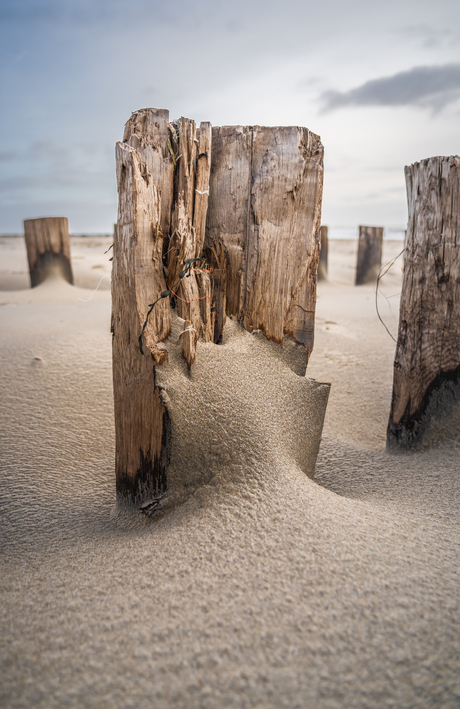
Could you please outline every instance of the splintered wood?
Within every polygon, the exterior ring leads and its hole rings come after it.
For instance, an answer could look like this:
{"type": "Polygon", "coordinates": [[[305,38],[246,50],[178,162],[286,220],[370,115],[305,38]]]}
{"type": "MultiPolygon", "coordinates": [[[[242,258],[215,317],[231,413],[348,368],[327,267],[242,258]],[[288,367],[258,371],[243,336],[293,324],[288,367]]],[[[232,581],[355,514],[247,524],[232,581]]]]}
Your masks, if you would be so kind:
{"type": "Polygon", "coordinates": [[[394,366],[393,394],[387,436],[387,447],[408,448],[416,445],[428,429],[432,417],[445,415],[452,402],[460,397],[460,157],[450,157],[433,157],[405,168],[409,214],[406,242],[404,275],[401,299],[398,337],[394,366]]]}
{"type": "Polygon", "coordinates": [[[70,246],[69,226],[67,217],[47,217],[43,218],[24,220],[24,231],[31,283],[32,288],[37,286],[45,280],[55,268],[70,284],[73,284],[73,277],[71,265],[70,246]]]}
{"type": "Polygon", "coordinates": [[[116,152],[119,207],[114,249],[113,304],[113,362],[117,440],[117,489],[119,496],[137,507],[153,505],[166,488],[167,444],[167,414],[155,383],[155,369],[168,357],[165,345],[171,326],[171,306],[183,320],[182,348],[189,370],[199,352],[198,340],[201,332],[204,341],[220,343],[226,316],[234,316],[248,330],[262,330],[266,337],[281,344],[286,335],[304,346],[308,357],[313,346],[317,264],[319,259],[323,161],[323,148],[319,137],[302,127],[212,127],[207,121],[198,127],[188,118],[170,122],[168,110],[143,109],[133,114],[125,126],[123,142],[117,144],[116,152]]]}

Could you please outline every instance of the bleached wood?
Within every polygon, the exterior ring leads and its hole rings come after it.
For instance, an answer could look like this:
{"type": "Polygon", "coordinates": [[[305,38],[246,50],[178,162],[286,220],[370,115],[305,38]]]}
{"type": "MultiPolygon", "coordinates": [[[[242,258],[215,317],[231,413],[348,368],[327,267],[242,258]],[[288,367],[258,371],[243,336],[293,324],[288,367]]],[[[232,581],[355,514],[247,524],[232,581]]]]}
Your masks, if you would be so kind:
{"type": "Polygon", "coordinates": [[[161,207],[160,226],[165,239],[169,237],[171,226],[171,212],[173,200],[174,178],[174,165],[168,144],[177,151],[177,146],[174,142],[176,134],[169,121],[169,110],[149,108],[139,110],[133,113],[125,125],[123,142],[137,150],[142,161],[146,165],[154,183],[158,189],[161,199],[161,207]]]}
{"type": "Polygon", "coordinates": [[[197,137],[198,145],[196,159],[196,171],[195,196],[193,218],[193,224],[196,234],[196,252],[197,256],[201,255],[204,246],[206,223],[208,207],[210,180],[212,128],[210,122],[201,122],[200,127],[197,131],[197,137]]]}
{"type": "Polygon", "coordinates": [[[168,299],[160,300],[150,314],[142,339],[143,356],[140,350],[138,340],[151,303],[155,301],[166,288],[162,266],[163,237],[160,224],[161,216],[161,199],[148,168],[137,150],[124,143],[116,143],[117,182],[119,199],[118,215],[114,246],[112,286],[113,376],[116,447],[116,485],[118,502],[138,507],[150,504],[166,490],[167,438],[169,419],[155,383],[155,364],[161,364],[168,354],[158,344],[168,336],[170,329],[170,309],[168,299]]]}
{"type": "Polygon", "coordinates": [[[44,217],[46,218],[29,219],[24,221],[24,233],[29,266],[30,278],[32,287],[37,286],[44,281],[53,269],[57,269],[67,282],[73,285],[73,277],[71,263],[69,225],[67,217],[44,217]]]}
{"type": "Polygon", "coordinates": [[[212,288],[211,275],[202,271],[197,274],[197,281],[199,289],[202,324],[202,334],[205,342],[209,342],[213,341],[214,325],[214,321],[213,312],[211,311],[212,303],[212,288]]]}
{"type": "Polygon", "coordinates": [[[227,277],[227,314],[242,318],[246,330],[261,329],[269,339],[281,342],[286,334],[304,345],[310,354],[313,346],[317,267],[318,263],[323,171],[323,148],[319,138],[305,128],[293,127],[270,128],[255,126],[213,128],[213,157],[206,241],[206,246],[219,237],[224,244],[228,260],[227,277]]]}
{"type": "Polygon", "coordinates": [[[185,360],[186,360],[189,371],[195,359],[196,348],[195,333],[192,324],[190,320],[184,320],[184,329],[180,336],[182,341],[182,352],[185,360]]]}
{"type": "Polygon", "coordinates": [[[355,285],[362,285],[368,283],[375,283],[377,279],[382,263],[383,231],[383,227],[359,226],[359,231],[358,252],[355,285]]]}
{"type": "Polygon", "coordinates": [[[250,214],[252,131],[250,127],[236,126],[212,127],[212,155],[209,198],[206,231],[205,246],[209,248],[221,239],[225,245],[228,260],[226,294],[226,303],[227,313],[241,319],[244,300],[244,276],[245,252],[248,233],[250,214]]]}
{"type": "Polygon", "coordinates": [[[169,333],[171,304],[185,322],[181,346],[189,369],[193,366],[200,327],[206,342],[220,343],[227,313],[236,316],[248,330],[262,329],[269,338],[281,343],[285,334],[295,339],[304,354],[312,349],[321,209],[323,149],[318,137],[303,128],[226,127],[211,130],[210,124],[202,123],[198,131],[190,118],[170,123],[167,110],[143,109],[132,115],[125,128],[124,142],[117,144],[117,177],[119,193],[119,211],[115,242],[113,290],[114,374],[115,410],[117,437],[117,491],[120,499],[141,508],[153,508],[166,487],[169,419],[155,383],[155,367],[160,367],[167,355],[162,343],[169,333]],[[209,268],[200,259],[205,255],[209,268]]]}
{"type": "Polygon", "coordinates": [[[398,337],[394,366],[393,395],[387,437],[387,446],[405,448],[416,445],[428,428],[431,416],[444,413],[449,402],[460,397],[460,156],[447,157],[433,157],[405,168],[409,215],[406,243],[404,274],[401,298],[398,337]]]}
{"type": "Polygon", "coordinates": [[[187,276],[180,280],[180,274],[183,270],[187,260],[197,258],[197,241],[196,230],[193,224],[193,219],[195,200],[196,166],[197,151],[195,122],[189,119],[182,117],[178,123],[178,152],[176,172],[176,185],[171,218],[172,234],[170,246],[168,273],[168,284],[177,296],[178,314],[182,319],[191,320],[197,341],[201,327],[201,319],[198,283],[193,269],[189,269],[187,276]],[[174,288],[179,279],[180,283],[174,288]]]}

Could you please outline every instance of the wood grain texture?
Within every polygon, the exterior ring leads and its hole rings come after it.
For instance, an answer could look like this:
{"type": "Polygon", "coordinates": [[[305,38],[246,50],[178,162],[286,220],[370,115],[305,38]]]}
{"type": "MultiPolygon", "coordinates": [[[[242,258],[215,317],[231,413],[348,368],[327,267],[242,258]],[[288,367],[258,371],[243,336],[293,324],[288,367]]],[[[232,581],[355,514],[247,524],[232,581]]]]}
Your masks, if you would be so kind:
{"type": "Polygon", "coordinates": [[[382,263],[383,233],[383,227],[359,226],[359,234],[357,264],[355,285],[363,285],[369,283],[376,283],[382,263]]]}
{"type": "Polygon", "coordinates": [[[405,266],[400,308],[400,318],[394,366],[393,392],[386,446],[406,448],[415,445],[422,438],[434,410],[441,414],[446,400],[460,397],[460,157],[433,157],[405,168],[409,215],[406,239],[405,266]]]}
{"type": "Polygon", "coordinates": [[[212,127],[212,156],[210,182],[210,191],[206,229],[205,246],[209,248],[220,240],[225,244],[228,263],[227,269],[226,300],[227,314],[236,316],[239,321],[242,317],[244,298],[244,285],[245,251],[248,234],[250,211],[250,201],[252,138],[252,131],[251,127],[234,126],[212,127]]]}
{"type": "Polygon", "coordinates": [[[320,232],[320,256],[318,265],[317,276],[318,280],[327,280],[328,264],[328,227],[323,225],[322,224],[320,232]]]}
{"type": "Polygon", "coordinates": [[[155,384],[155,364],[161,364],[167,355],[159,343],[168,336],[170,329],[170,309],[168,299],[160,300],[151,313],[143,337],[143,356],[139,348],[138,340],[150,306],[166,288],[162,266],[163,237],[160,224],[161,214],[161,199],[148,168],[137,150],[124,143],[116,143],[117,182],[119,199],[118,218],[114,246],[112,284],[113,376],[116,441],[116,478],[117,498],[120,503],[137,507],[149,504],[166,489],[166,470],[168,454],[168,415],[155,384]]]}
{"type": "Polygon", "coordinates": [[[284,335],[289,335],[311,352],[313,345],[316,292],[316,273],[319,256],[319,241],[323,172],[323,148],[319,137],[302,127],[231,127],[213,128],[213,155],[205,246],[219,239],[224,243],[227,258],[226,313],[242,319],[245,329],[261,329],[268,338],[281,343],[284,335]]]}
{"type": "Polygon", "coordinates": [[[160,367],[168,355],[162,343],[171,331],[171,305],[185,322],[181,346],[189,369],[193,366],[200,329],[206,342],[220,343],[227,314],[235,316],[249,330],[262,330],[269,339],[282,343],[284,335],[293,338],[306,356],[312,351],[321,211],[323,167],[323,148],[318,137],[304,128],[223,127],[211,130],[210,123],[202,123],[197,131],[194,121],[184,118],[170,123],[167,110],[143,109],[133,114],[125,126],[124,141],[116,149],[119,208],[114,250],[113,293],[113,367],[115,404],[117,493],[120,500],[147,510],[166,489],[166,475],[169,452],[169,419],[155,383],[155,367],[160,367]],[[194,260],[205,256],[210,268],[194,260]],[[138,342],[140,332],[143,355],[138,342]]]}
{"type": "Polygon", "coordinates": [[[209,196],[211,164],[212,128],[210,122],[201,122],[200,127],[196,132],[196,139],[198,143],[196,162],[196,171],[195,194],[193,217],[193,224],[196,234],[196,252],[197,256],[201,255],[204,245],[209,196]]]}
{"type": "Polygon", "coordinates": [[[195,359],[196,347],[195,335],[192,324],[190,320],[184,320],[184,329],[180,335],[182,342],[182,352],[185,360],[186,360],[189,371],[195,359]]]}
{"type": "Polygon", "coordinates": [[[169,110],[148,108],[139,110],[133,113],[125,125],[123,139],[124,143],[137,150],[142,161],[146,165],[154,183],[158,189],[161,200],[161,207],[160,226],[165,239],[169,236],[171,228],[170,220],[173,200],[174,180],[174,164],[169,146],[177,152],[177,147],[174,143],[176,133],[169,121],[169,110]]]}
{"type": "Polygon", "coordinates": [[[24,220],[24,232],[31,283],[31,287],[36,287],[46,279],[52,269],[57,268],[66,281],[73,285],[73,276],[71,263],[69,225],[67,217],[47,217],[43,218],[24,220]]]}

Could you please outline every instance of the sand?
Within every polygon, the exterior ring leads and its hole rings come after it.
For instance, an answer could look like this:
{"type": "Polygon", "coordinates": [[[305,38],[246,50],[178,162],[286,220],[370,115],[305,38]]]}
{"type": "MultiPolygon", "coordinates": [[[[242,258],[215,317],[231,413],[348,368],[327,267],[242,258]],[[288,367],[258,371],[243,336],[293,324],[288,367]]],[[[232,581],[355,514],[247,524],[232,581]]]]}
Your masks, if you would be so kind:
{"type": "MultiPolygon", "coordinates": [[[[23,240],[0,238],[0,344],[2,403],[0,410],[1,480],[1,662],[0,707],[173,708],[303,708],[460,707],[460,687],[458,471],[459,437],[441,427],[430,445],[412,454],[387,454],[384,447],[391,392],[394,343],[376,317],[373,286],[353,287],[356,241],[330,241],[328,281],[319,283],[316,342],[306,376],[332,383],[314,481],[305,474],[295,447],[296,431],[280,423],[268,454],[263,445],[270,433],[259,414],[264,391],[237,397],[227,418],[220,403],[220,427],[209,440],[213,453],[202,470],[215,466],[206,478],[194,477],[188,493],[163,516],[150,518],[118,514],[115,508],[109,278],[90,296],[102,275],[110,272],[110,239],[72,240],[75,287],[53,278],[34,290],[29,289],[23,240]],[[244,415],[253,446],[240,439],[244,415]]],[[[381,312],[391,332],[396,335],[401,271],[399,261],[382,284],[381,312]]],[[[186,385],[193,391],[179,402],[178,411],[194,400],[187,414],[190,431],[199,435],[197,397],[202,394],[191,379],[186,385]]],[[[227,356],[239,337],[238,351],[254,342],[268,358],[267,349],[256,336],[241,336],[229,322],[227,356]]],[[[385,242],[384,261],[399,253],[401,242],[385,242]]],[[[283,368],[282,375],[291,388],[299,378],[283,368]]],[[[201,407],[217,405],[210,391],[201,407]]],[[[177,390],[171,378],[170,397],[177,390]]],[[[180,455],[174,473],[180,476],[180,455]]]]}

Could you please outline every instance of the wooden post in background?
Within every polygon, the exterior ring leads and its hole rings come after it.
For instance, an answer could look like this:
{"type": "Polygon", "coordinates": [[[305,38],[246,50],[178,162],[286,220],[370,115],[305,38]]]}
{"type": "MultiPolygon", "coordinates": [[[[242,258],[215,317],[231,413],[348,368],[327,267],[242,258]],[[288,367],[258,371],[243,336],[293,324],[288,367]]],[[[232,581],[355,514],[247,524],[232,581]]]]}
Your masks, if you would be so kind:
{"type": "Polygon", "coordinates": [[[24,232],[32,287],[37,286],[44,281],[53,270],[57,270],[69,284],[73,284],[73,277],[71,265],[69,225],[67,217],[44,217],[46,218],[29,219],[24,221],[24,232]]]}
{"type": "Polygon", "coordinates": [[[133,114],[125,126],[124,139],[116,148],[119,205],[114,247],[112,287],[113,370],[116,435],[116,473],[118,502],[153,512],[167,488],[167,469],[170,452],[170,426],[168,412],[155,381],[155,369],[167,360],[167,348],[162,343],[170,334],[172,305],[185,323],[181,338],[184,357],[193,376],[193,362],[199,355],[198,336],[201,329],[205,342],[220,342],[227,314],[236,317],[248,331],[261,329],[268,338],[281,344],[285,336],[295,339],[306,362],[313,346],[316,282],[319,249],[323,171],[323,147],[318,136],[303,128],[228,127],[211,129],[210,123],[202,123],[198,130],[191,119],[170,122],[166,109],[143,109],[133,114]],[[204,257],[213,270],[204,267],[204,257]]]}
{"type": "Polygon", "coordinates": [[[410,448],[419,442],[428,428],[431,419],[447,413],[452,403],[460,399],[460,157],[432,157],[405,168],[409,215],[406,243],[404,275],[400,307],[399,329],[394,366],[393,393],[387,435],[387,448],[410,448]]]}
{"type": "Polygon", "coordinates": [[[355,285],[362,285],[368,283],[375,283],[382,264],[383,227],[379,227],[359,226],[358,256],[355,285]]]}
{"type": "Polygon", "coordinates": [[[320,239],[321,237],[321,245],[320,256],[318,266],[318,280],[327,280],[328,264],[328,227],[323,225],[321,227],[320,239]]]}

